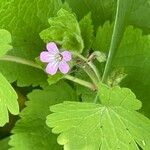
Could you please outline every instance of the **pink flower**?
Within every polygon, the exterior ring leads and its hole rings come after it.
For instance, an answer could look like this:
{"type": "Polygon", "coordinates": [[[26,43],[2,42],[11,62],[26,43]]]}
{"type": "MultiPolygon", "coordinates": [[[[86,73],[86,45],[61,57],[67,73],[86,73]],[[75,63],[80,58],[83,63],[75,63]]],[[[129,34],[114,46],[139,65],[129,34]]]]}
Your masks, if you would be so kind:
{"type": "Polygon", "coordinates": [[[69,73],[67,72],[71,69],[70,68],[67,62],[69,62],[72,58],[71,52],[67,51],[60,52],[57,46],[54,42],[49,42],[51,43],[48,43],[46,47],[47,47],[47,51],[45,51],[41,52],[40,56],[40,60],[43,62],[48,63],[47,67],[46,68],[46,72],[51,75],[57,74],[55,73],[59,70],[58,69],[64,74],[69,73]]]}

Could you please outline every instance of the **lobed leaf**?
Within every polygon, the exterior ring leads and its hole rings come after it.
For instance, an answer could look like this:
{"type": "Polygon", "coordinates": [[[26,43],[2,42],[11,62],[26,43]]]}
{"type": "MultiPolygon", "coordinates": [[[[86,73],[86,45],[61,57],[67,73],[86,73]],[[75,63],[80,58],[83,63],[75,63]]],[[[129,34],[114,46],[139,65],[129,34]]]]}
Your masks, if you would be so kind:
{"type": "Polygon", "coordinates": [[[136,94],[138,98],[142,99],[144,112],[149,118],[150,110],[148,104],[150,97],[150,93],[148,92],[150,88],[150,78],[148,77],[150,73],[150,50],[149,52],[150,46],[150,35],[142,35],[142,31],[139,29],[135,29],[131,26],[129,26],[126,30],[124,34],[124,36],[118,50],[118,52],[115,57],[113,63],[113,67],[118,68],[124,68],[124,72],[128,75],[127,76],[123,81],[122,85],[131,88],[136,94]]]}
{"type": "Polygon", "coordinates": [[[113,30],[113,24],[112,24],[108,21],[107,21],[102,25],[104,26],[99,26],[99,27],[96,33],[96,36],[93,42],[92,47],[95,51],[109,52],[108,51],[110,46],[111,38],[113,30]]]}
{"type": "Polygon", "coordinates": [[[96,29],[99,25],[100,25],[104,23],[106,20],[110,20],[112,21],[114,19],[116,6],[116,0],[105,0],[101,1],[103,0],[96,1],[98,0],[93,1],[87,0],[89,1],[83,0],[85,1],[75,0],[66,0],[66,1],[74,12],[76,13],[79,19],[81,19],[87,14],[90,12],[91,12],[91,17],[93,21],[93,23],[96,29]]]}
{"type": "Polygon", "coordinates": [[[76,18],[74,14],[73,14],[69,11],[64,10],[66,9],[60,9],[57,14],[57,16],[49,19],[50,28],[47,29],[42,31],[40,34],[41,40],[42,38],[44,42],[47,43],[51,41],[54,41],[61,45],[63,49],[65,49],[69,50],[82,52],[82,51],[84,47],[83,40],[82,40],[80,28],[76,18]]]}
{"type": "Polygon", "coordinates": [[[79,23],[81,31],[82,38],[84,42],[84,46],[83,53],[85,55],[87,55],[90,50],[90,48],[92,44],[94,36],[93,34],[94,32],[92,21],[91,17],[91,13],[87,14],[84,18],[83,17],[79,23]]]}
{"type": "Polygon", "coordinates": [[[134,94],[127,88],[123,88],[115,87],[111,89],[101,83],[100,90],[100,99],[102,102],[102,104],[87,103],[71,102],[64,102],[50,107],[50,109],[53,113],[48,116],[46,121],[48,126],[52,128],[52,132],[56,134],[60,134],[57,140],[60,145],[64,145],[65,150],[69,149],[74,150],[79,149],[106,150],[110,150],[110,149],[114,150],[119,149],[124,150],[128,149],[139,150],[139,146],[144,150],[148,150],[150,146],[150,130],[149,125],[150,127],[150,122],[147,118],[135,111],[135,110],[140,108],[141,106],[140,102],[136,98],[134,94]]]}
{"type": "Polygon", "coordinates": [[[76,95],[72,88],[66,83],[64,82],[59,82],[59,83],[52,86],[47,87],[42,90],[35,90],[28,95],[29,101],[26,102],[26,108],[22,111],[20,115],[21,119],[17,122],[12,132],[13,134],[11,137],[9,144],[11,146],[10,150],[45,150],[49,149],[56,150],[62,150],[62,147],[57,144],[56,141],[56,136],[52,134],[50,130],[48,128],[45,123],[46,119],[45,120],[46,117],[49,113],[49,106],[62,102],[64,101],[62,100],[76,100],[76,95]]]}
{"type": "MultiPolygon", "coordinates": [[[[98,0],[93,1],[87,0],[82,1],[78,0],[66,0],[72,10],[76,13],[79,18],[80,19],[84,17],[87,13],[91,12],[92,19],[94,24],[94,26],[96,29],[101,25],[103,25],[108,19],[110,22],[114,21],[117,4],[117,0],[102,0],[96,1],[98,0]]],[[[142,29],[145,33],[149,33],[150,31],[150,18],[149,20],[150,12],[150,5],[149,0],[133,0],[127,1],[123,1],[124,5],[122,8],[123,10],[125,5],[131,13],[129,14],[127,14],[127,24],[129,25],[133,25],[142,29]]],[[[122,15],[122,13],[119,14],[122,15]]]]}
{"type": "Polygon", "coordinates": [[[8,110],[11,114],[15,115],[18,115],[19,113],[19,106],[17,100],[18,97],[16,93],[12,87],[2,74],[0,72],[0,117],[1,115],[0,120],[0,126],[4,126],[5,124],[9,122],[9,115],[8,110]]]}
{"type": "Polygon", "coordinates": [[[63,79],[64,75],[61,73],[57,73],[57,74],[52,76],[50,75],[49,75],[47,80],[49,85],[55,84],[56,83],[60,80],[63,79]]]}
{"type": "MultiPolygon", "coordinates": [[[[150,48],[150,35],[143,35],[142,30],[135,28],[132,26],[128,26],[125,31],[122,39],[120,45],[119,43],[118,51],[116,54],[115,59],[114,57],[111,71],[115,70],[113,69],[123,68],[124,72],[124,73],[128,74],[121,84],[126,87],[130,88],[134,91],[138,98],[142,100],[144,113],[149,117],[150,111],[148,104],[150,96],[149,92],[150,86],[150,81],[148,77],[150,72],[149,60],[150,54],[149,50],[150,48]]],[[[100,50],[104,52],[108,52],[112,33],[112,26],[113,25],[108,22],[107,22],[101,27],[99,27],[93,47],[97,48],[97,50],[100,50]],[[106,43],[106,39],[108,39],[107,41],[106,43]]]]}
{"type": "Polygon", "coordinates": [[[11,39],[11,35],[7,30],[1,29],[0,29],[0,57],[6,54],[8,51],[12,49],[12,46],[9,44],[13,41],[11,39]]]}

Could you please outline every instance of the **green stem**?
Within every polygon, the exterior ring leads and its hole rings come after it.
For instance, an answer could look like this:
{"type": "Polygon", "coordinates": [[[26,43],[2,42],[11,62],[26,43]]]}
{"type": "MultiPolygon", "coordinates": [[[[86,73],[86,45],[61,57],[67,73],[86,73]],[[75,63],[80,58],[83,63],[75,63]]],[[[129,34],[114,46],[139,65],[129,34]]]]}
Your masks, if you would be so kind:
{"type": "Polygon", "coordinates": [[[99,94],[97,93],[94,100],[94,103],[98,103],[97,102],[99,98],[99,94]]]}
{"type": "Polygon", "coordinates": [[[84,86],[90,89],[95,91],[97,89],[94,85],[94,84],[91,83],[80,79],[72,76],[70,75],[65,75],[64,78],[79,84],[84,86]]]}
{"type": "Polygon", "coordinates": [[[93,63],[91,62],[86,63],[92,68],[98,79],[99,82],[100,80],[100,75],[97,69],[93,63]]]}
{"type": "MultiPolygon", "coordinates": [[[[93,71],[95,73],[96,77],[94,77],[94,78],[98,78],[97,79],[96,83],[100,81],[100,76],[99,72],[95,66],[92,62],[88,62],[88,59],[81,55],[77,53],[74,53],[74,55],[78,56],[80,58],[88,64],[89,67],[90,65],[90,67],[93,71]]],[[[89,76],[91,77],[91,75],[89,76]]],[[[93,74],[92,76],[93,77],[93,74]]]]}
{"type": "Polygon", "coordinates": [[[78,53],[76,53],[74,52],[73,54],[78,57],[82,59],[82,60],[86,62],[87,60],[88,59],[78,53]]]}
{"type": "MultiPolygon", "coordinates": [[[[33,61],[32,61],[22,58],[14,56],[6,55],[2,57],[0,57],[0,60],[5,61],[9,61],[14,62],[20,64],[27,65],[31,67],[37,68],[38,69],[43,70],[43,68],[33,61]]],[[[91,83],[77,78],[70,75],[65,75],[65,76],[64,78],[79,84],[89,88],[92,90],[96,90],[96,87],[91,83]]]]}
{"type": "Polygon", "coordinates": [[[24,58],[17,57],[15,56],[6,55],[2,57],[0,57],[0,60],[5,61],[9,61],[21,64],[30,66],[35,68],[43,70],[42,69],[42,67],[41,67],[36,63],[32,61],[24,59],[24,58]]]}
{"type": "Polygon", "coordinates": [[[93,72],[93,70],[87,66],[86,66],[84,67],[83,68],[83,69],[93,82],[93,83],[97,86],[99,82],[97,78],[93,72]]]}
{"type": "MultiPolygon", "coordinates": [[[[129,10],[131,6],[132,5],[126,6],[127,1],[119,0],[117,2],[117,8],[115,22],[113,31],[112,38],[110,46],[110,48],[108,56],[106,63],[105,68],[102,79],[102,82],[106,83],[107,79],[111,69],[113,59],[114,59],[116,53],[121,40],[124,32],[123,32],[125,28],[126,23],[125,22],[126,16],[130,15],[126,12],[128,12],[128,8],[129,10]]],[[[128,4],[132,3],[130,1],[130,0],[128,0],[128,4]]]]}

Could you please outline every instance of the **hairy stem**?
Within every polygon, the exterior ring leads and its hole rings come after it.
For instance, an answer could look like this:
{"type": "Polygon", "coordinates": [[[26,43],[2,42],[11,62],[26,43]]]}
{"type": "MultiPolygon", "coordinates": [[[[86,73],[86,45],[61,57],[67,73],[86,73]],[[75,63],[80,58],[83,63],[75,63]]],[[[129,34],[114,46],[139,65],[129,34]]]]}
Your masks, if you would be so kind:
{"type": "Polygon", "coordinates": [[[67,75],[65,76],[64,77],[64,78],[79,84],[84,86],[90,89],[96,91],[94,90],[98,90],[97,89],[94,84],[91,83],[80,79],[72,76],[71,75],[67,75]]]}
{"type": "MultiPolygon", "coordinates": [[[[28,66],[42,70],[43,70],[43,68],[33,61],[32,61],[22,58],[14,56],[6,55],[2,57],[0,57],[0,60],[5,61],[9,61],[14,62],[19,64],[28,65],[28,66]]],[[[77,78],[70,75],[65,75],[64,78],[79,84],[89,88],[92,90],[96,90],[96,87],[91,83],[77,78]]]]}
{"type": "Polygon", "coordinates": [[[100,75],[96,67],[92,62],[88,62],[87,64],[92,68],[98,79],[99,82],[100,80],[100,75]]]}
{"type": "Polygon", "coordinates": [[[30,66],[38,69],[42,69],[42,67],[41,67],[36,63],[32,61],[22,58],[14,56],[6,55],[4,57],[0,57],[0,60],[5,61],[9,61],[21,64],[30,66]]]}
{"type": "MultiPolygon", "coordinates": [[[[78,56],[80,58],[87,63],[87,64],[93,71],[96,77],[94,77],[96,79],[97,77],[97,81],[95,82],[99,82],[100,80],[100,76],[99,72],[95,66],[92,62],[88,62],[88,59],[81,55],[77,53],[74,53],[74,55],[78,56]]],[[[91,74],[90,77],[91,78],[91,74]]],[[[93,78],[93,74],[92,76],[93,78]]],[[[89,74],[88,73],[88,75],[89,75],[89,74]]],[[[93,79],[92,78],[92,80],[93,80],[93,79]]]]}
{"type": "Polygon", "coordinates": [[[99,98],[99,94],[97,93],[94,100],[94,103],[98,103],[97,102],[99,98]]]}
{"type": "Polygon", "coordinates": [[[86,66],[84,67],[83,68],[83,69],[93,82],[95,85],[98,85],[99,82],[97,78],[93,72],[94,71],[90,68],[88,67],[90,66],[86,66]]]}

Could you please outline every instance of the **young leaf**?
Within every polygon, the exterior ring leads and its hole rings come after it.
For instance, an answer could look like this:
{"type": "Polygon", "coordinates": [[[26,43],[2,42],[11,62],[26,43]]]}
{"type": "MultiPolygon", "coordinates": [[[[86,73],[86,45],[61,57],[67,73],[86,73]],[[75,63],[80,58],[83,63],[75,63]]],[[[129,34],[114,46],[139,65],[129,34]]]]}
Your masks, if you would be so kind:
{"type": "Polygon", "coordinates": [[[0,30],[0,57],[6,54],[7,52],[8,51],[12,49],[12,46],[10,45],[11,41],[11,35],[7,30],[1,29],[0,30]]]}
{"type": "Polygon", "coordinates": [[[18,97],[16,93],[12,87],[1,73],[0,74],[0,126],[4,126],[5,124],[9,122],[9,115],[8,110],[11,114],[15,115],[19,114],[19,108],[17,100],[18,97]]]}
{"type": "Polygon", "coordinates": [[[20,116],[21,118],[17,123],[12,131],[13,135],[12,135],[10,140],[9,145],[12,146],[11,150],[45,150],[49,149],[54,150],[62,150],[62,146],[61,148],[56,142],[56,136],[52,134],[48,128],[45,123],[46,117],[49,113],[49,106],[62,102],[63,102],[64,99],[69,100],[76,100],[76,95],[72,88],[66,83],[64,82],[60,82],[58,83],[48,87],[43,90],[35,90],[31,93],[28,95],[29,101],[26,102],[27,107],[21,112],[20,116]],[[20,142],[20,138],[22,142],[20,142]]]}
{"type": "Polygon", "coordinates": [[[106,61],[106,54],[102,52],[98,51],[94,51],[91,55],[91,57],[94,57],[95,58],[101,63],[106,61]]]}
{"type": "Polygon", "coordinates": [[[148,150],[150,146],[150,122],[147,118],[135,111],[136,110],[140,109],[141,105],[140,101],[138,101],[133,93],[129,89],[125,88],[115,87],[111,89],[101,83],[100,88],[100,99],[102,104],[83,103],[73,102],[65,102],[50,107],[50,111],[54,112],[47,117],[47,125],[52,128],[53,128],[52,132],[57,134],[60,133],[60,134],[57,140],[60,145],[64,145],[64,149],[70,149],[74,150],[77,149],[108,150],[112,149],[114,150],[119,149],[123,150],[130,149],[134,149],[139,150],[139,145],[143,150],[148,150]]]}
{"type": "Polygon", "coordinates": [[[92,43],[94,37],[93,33],[94,31],[91,17],[91,13],[90,13],[84,17],[79,23],[81,31],[81,34],[84,42],[84,46],[83,53],[85,55],[87,55],[92,43]]]}
{"type": "MultiPolygon", "coordinates": [[[[0,1],[0,27],[4,28],[9,31],[12,35],[12,40],[13,48],[14,48],[10,53],[9,51],[9,55],[25,59],[32,61],[36,58],[45,47],[44,43],[42,41],[39,36],[39,32],[40,32],[45,28],[48,26],[47,19],[55,14],[60,8],[62,4],[61,0],[45,0],[44,2],[40,0],[33,1],[29,0],[23,1],[25,0],[19,0],[9,1],[3,0],[5,1],[0,1]]],[[[7,79],[9,82],[13,82],[17,80],[18,87],[19,86],[28,86],[32,84],[34,86],[39,85],[43,85],[47,78],[46,79],[46,75],[44,72],[29,66],[21,64],[16,63],[13,61],[6,59],[5,60],[0,60],[0,69],[3,74],[7,79]]]]}
{"type": "Polygon", "coordinates": [[[82,51],[84,47],[83,40],[82,40],[80,28],[76,18],[75,15],[70,12],[63,9],[60,9],[57,14],[57,16],[49,19],[50,28],[47,29],[42,31],[40,34],[41,39],[43,39],[46,43],[50,41],[56,41],[57,43],[62,45],[62,48],[69,50],[75,51],[82,52],[82,51]]]}

